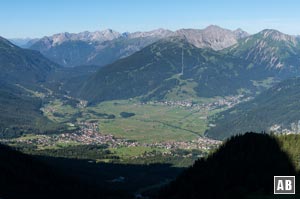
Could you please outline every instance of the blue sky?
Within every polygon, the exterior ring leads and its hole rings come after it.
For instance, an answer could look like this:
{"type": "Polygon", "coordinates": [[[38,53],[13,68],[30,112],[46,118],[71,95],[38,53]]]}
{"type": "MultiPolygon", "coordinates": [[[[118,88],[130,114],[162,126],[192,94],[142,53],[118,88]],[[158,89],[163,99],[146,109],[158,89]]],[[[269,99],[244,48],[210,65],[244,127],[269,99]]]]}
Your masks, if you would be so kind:
{"type": "Polygon", "coordinates": [[[251,0],[246,1],[240,0],[223,0],[225,1],[209,0],[204,1],[198,0],[0,0],[0,35],[7,38],[28,37],[40,37],[60,32],[74,32],[102,30],[109,28],[122,32],[145,31],[160,28],[165,28],[173,30],[184,28],[203,28],[211,24],[218,25],[222,27],[232,29],[241,28],[251,33],[255,33],[266,28],[273,28],[289,34],[300,34],[300,1],[282,0],[265,1],[261,0],[251,0]]]}

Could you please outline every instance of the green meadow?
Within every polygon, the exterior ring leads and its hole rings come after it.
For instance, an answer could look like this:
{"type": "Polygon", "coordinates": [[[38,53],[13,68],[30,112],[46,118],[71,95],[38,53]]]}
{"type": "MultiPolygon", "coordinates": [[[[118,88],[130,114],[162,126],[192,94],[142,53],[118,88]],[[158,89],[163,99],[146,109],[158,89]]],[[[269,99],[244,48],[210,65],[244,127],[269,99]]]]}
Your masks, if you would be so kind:
{"type": "Polygon", "coordinates": [[[208,125],[206,117],[210,114],[201,110],[195,110],[191,108],[158,104],[142,104],[134,101],[126,100],[111,101],[103,102],[97,105],[80,108],[65,104],[61,100],[56,100],[44,106],[44,114],[50,119],[57,122],[63,122],[69,125],[75,124],[77,122],[91,121],[99,123],[99,132],[103,134],[111,134],[119,138],[124,138],[130,140],[134,140],[143,143],[149,143],[173,141],[189,141],[197,138],[203,135],[208,125]],[[124,117],[119,114],[123,112],[132,113],[133,116],[128,117],[124,117]]]}

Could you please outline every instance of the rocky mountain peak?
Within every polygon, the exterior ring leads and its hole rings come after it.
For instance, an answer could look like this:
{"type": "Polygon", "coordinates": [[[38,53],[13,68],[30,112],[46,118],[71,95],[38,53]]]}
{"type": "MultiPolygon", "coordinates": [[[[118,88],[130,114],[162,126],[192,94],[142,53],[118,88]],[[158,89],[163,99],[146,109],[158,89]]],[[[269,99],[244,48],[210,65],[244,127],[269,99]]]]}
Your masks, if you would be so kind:
{"type": "Polygon", "coordinates": [[[52,39],[52,43],[53,45],[57,45],[63,43],[63,42],[68,40],[72,38],[71,37],[72,35],[70,33],[66,32],[62,33],[60,33],[53,35],[51,39],[52,39]]]}
{"type": "Polygon", "coordinates": [[[296,37],[294,36],[288,35],[281,32],[277,30],[271,29],[266,29],[262,31],[259,34],[265,39],[271,39],[277,41],[281,41],[290,42],[294,44],[296,44],[297,40],[296,42],[296,37]]]}
{"type": "Polygon", "coordinates": [[[210,25],[203,29],[205,31],[214,31],[212,32],[217,31],[222,31],[226,29],[219,27],[221,26],[214,25],[210,25]]]}
{"type": "Polygon", "coordinates": [[[250,34],[240,28],[237,29],[232,32],[235,34],[236,38],[241,39],[249,36],[250,34]]]}
{"type": "Polygon", "coordinates": [[[82,38],[83,40],[90,41],[88,40],[93,41],[98,41],[102,42],[103,41],[112,40],[118,38],[122,36],[122,34],[118,32],[111,29],[105,29],[107,30],[93,32],[91,33],[90,34],[88,38],[82,38]]]}
{"type": "Polygon", "coordinates": [[[237,39],[233,31],[226,29],[224,29],[218,26],[214,25],[210,25],[204,29],[181,29],[176,31],[177,36],[185,37],[188,41],[194,45],[199,48],[211,48],[215,50],[221,50],[237,43],[237,39]]]}

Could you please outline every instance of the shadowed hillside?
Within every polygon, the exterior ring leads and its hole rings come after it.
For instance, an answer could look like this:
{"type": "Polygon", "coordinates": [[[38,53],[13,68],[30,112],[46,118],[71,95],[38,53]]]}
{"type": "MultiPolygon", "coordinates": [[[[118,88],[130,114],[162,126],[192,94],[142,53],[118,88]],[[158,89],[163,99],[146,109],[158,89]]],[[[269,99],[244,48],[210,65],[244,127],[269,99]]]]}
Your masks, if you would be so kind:
{"type": "Polygon", "coordinates": [[[97,187],[82,181],[77,177],[72,176],[67,172],[63,173],[60,169],[50,166],[45,162],[36,157],[23,154],[4,145],[0,145],[0,198],[10,199],[27,198],[35,199],[36,198],[129,198],[128,194],[122,194],[117,191],[112,192],[112,191],[105,190],[101,187],[97,187]]]}
{"type": "Polygon", "coordinates": [[[30,95],[23,89],[17,86],[3,83],[0,81],[0,138],[10,138],[19,136],[28,133],[37,133],[35,134],[43,133],[47,134],[61,131],[65,128],[61,125],[51,121],[42,115],[40,108],[42,104],[42,99],[30,95]]]}
{"type": "Polygon", "coordinates": [[[114,164],[98,163],[85,159],[80,159],[57,158],[46,156],[36,156],[26,155],[0,143],[0,198],[11,199],[28,198],[32,199],[37,198],[77,198],[106,199],[133,198],[135,192],[142,188],[147,188],[173,178],[178,175],[182,168],[175,168],[168,164],[160,164],[138,165],[132,164],[128,165],[124,164],[114,164]],[[122,175],[124,182],[118,180],[122,175]]]}
{"type": "Polygon", "coordinates": [[[209,199],[210,198],[246,198],[249,196],[257,195],[264,196],[273,194],[273,175],[296,175],[295,169],[287,155],[281,150],[275,138],[265,134],[246,133],[246,134],[233,137],[230,139],[214,153],[206,159],[201,159],[195,162],[195,164],[183,173],[167,187],[162,190],[160,198],[170,198],[174,199],[184,198],[188,199],[201,198],[209,199]]]}

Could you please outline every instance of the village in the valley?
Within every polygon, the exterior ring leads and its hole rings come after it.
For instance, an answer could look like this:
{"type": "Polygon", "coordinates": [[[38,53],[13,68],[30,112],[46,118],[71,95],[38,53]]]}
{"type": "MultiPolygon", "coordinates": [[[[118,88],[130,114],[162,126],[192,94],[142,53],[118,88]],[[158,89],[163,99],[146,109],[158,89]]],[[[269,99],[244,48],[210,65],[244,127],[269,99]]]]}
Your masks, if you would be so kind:
{"type": "MultiPolygon", "coordinates": [[[[98,123],[82,122],[79,124],[80,128],[74,132],[70,133],[65,133],[54,135],[38,135],[31,138],[21,138],[13,140],[14,143],[23,144],[36,145],[34,146],[45,147],[54,146],[60,143],[69,144],[92,145],[105,145],[110,148],[127,147],[135,147],[140,146],[172,150],[179,149],[183,149],[187,150],[196,149],[202,151],[206,151],[215,148],[222,143],[220,141],[211,139],[204,137],[199,136],[198,139],[185,142],[168,142],[144,143],[140,143],[138,142],[120,138],[117,138],[110,134],[102,134],[99,131],[98,123]]],[[[0,141],[10,143],[13,141],[11,140],[4,140],[6,139],[0,141]]]]}
{"type": "Polygon", "coordinates": [[[217,99],[212,102],[206,103],[200,103],[202,104],[195,103],[191,101],[185,101],[187,100],[179,101],[150,101],[145,103],[145,104],[156,105],[164,105],[176,107],[183,107],[190,108],[193,110],[203,110],[210,111],[216,109],[223,108],[221,107],[227,108],[231,108],[236,105],[242,102],[248,101],[253,98],[248,96],[247,96],[240,94],[241,95],[228,96],[223,98],[217,99]]]}

